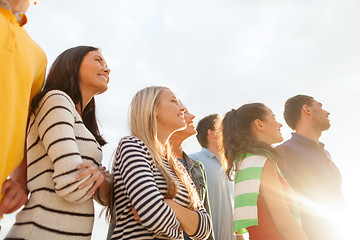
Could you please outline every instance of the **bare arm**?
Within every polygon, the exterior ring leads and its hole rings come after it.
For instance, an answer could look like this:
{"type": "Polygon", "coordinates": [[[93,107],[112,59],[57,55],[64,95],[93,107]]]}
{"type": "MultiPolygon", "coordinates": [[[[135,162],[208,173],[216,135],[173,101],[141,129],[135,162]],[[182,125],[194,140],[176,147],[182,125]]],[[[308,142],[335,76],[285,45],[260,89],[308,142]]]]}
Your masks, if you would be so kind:
{"type": "Polygon", "coordinates": [[[189,235],[193,235],[196,233],[199,223],[199,217],[196,211],[191,210],[181,206],[182,205],[177,204],[174,200],[168,199],[164,199],[164,201],[175,213],[176,217],[180,223],[184,231],[189,235]]]}
{"type": "Polygon", "coordinates": [[[236,235],[236,240],[244,240],[246,239],[242,236],[244,235],[236,235]]]}
{"type": "Polygon", "coordinates": [[[305,234],[300,225],[292,214],[287,202],[285,196],[279,177],[277,167],[275,163],[272,159],[268,159],[265,164],[262,175],[261,180],[260,192],[263,196],[267,207],[274,222],[275,226],[285,240],[306,240],[308,239],[305,234]]]}

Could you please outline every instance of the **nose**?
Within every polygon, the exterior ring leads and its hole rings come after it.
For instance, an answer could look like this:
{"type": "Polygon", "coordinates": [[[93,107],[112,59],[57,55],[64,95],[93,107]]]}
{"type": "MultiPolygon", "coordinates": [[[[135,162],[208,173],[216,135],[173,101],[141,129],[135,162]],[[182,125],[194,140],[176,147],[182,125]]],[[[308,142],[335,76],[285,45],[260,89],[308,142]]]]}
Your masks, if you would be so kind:
{"type": "Polygon", "coordinates": [[[195,115],[191,114],[190,113],[190,118],[192,121],[195,117],[195,115]]]}
{"type": "Polygon", "coordinates": [[[280,122],[279,124],[280,128],[283,126],[280,122]]]}
{"type": "Polygon", "coordinates": [[[110,69],[106,66],[104,66],[103,69],[103,71],[109,75],[110,73],[110,69]]]}

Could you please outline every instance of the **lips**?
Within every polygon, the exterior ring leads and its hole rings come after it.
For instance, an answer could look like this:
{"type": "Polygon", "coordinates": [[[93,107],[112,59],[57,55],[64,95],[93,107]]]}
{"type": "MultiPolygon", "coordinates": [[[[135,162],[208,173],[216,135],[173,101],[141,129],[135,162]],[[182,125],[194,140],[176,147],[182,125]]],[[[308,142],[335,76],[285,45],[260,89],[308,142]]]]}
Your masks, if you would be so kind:
{"type": "Polygon", "coordinates": [[[109,80],[108,76],[104,75],[98,75],[103,78],[104,78],[107,83],[109,82],[109,80]]]}

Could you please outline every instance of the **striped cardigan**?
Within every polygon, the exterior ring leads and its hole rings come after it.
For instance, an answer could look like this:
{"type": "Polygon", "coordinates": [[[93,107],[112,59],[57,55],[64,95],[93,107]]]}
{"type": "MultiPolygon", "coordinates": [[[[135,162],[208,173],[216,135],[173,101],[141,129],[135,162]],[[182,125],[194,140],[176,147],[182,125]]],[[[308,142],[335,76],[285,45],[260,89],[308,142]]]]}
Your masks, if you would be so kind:
{"type": "MultiPolygon", "coordinates": [[[[164,196],[167,191],[166,181],[155,165],[147,148],[143,142],[137,138],[132,136],[121,138],[116,154],[113,168],[114,174],[114,191],[116,215],[116,226],[111,239],[133,240],[156,239],[183,239],[183,235],[180,229],[180,224],[171,208],[164,202],[164,196]],[[131,211],[132,206],[135,208],[140,218],[141,224],[136,221],[131,211]]],[[[192,239],[206,239],[209,235],[211,231],[210,217],[202,206],[197,213],[199,217],[199,225],[197,231],[193,236],[188,236],[192,239]]],[[[165,167],[174,178],[178,185],[178,190],[176,195],[174,201],[184,207],[188,207],[189,202],[188,197],[188,193],[181,181],[176,176],[169,167],[168,163],[164,158],[164,163],[165,167]]]]}
{"type": "Polygon", "coordinates": [[[93,136],[84,125],[70,97],[61,91],[54,90],[48,92],[41,100],[35,115],[30,116],[29,126],[27,136],[27,186],[30,192],[30,197],[28,202],[22,210],[16,215],[16,222],[7,235],[7,239],[49,239],[53,240],[60,239],[73,240],[77,239],[81,240],[90,239],[94,220],[94,210],[92,197],[85,195],[91,186],[78,190],[79,185],[85,181],[89,176],[79,180],[76,179],[77,171],[76,166],[84,161],[88,161],[99,167],[102,157],[101,148],[93,136]]]}

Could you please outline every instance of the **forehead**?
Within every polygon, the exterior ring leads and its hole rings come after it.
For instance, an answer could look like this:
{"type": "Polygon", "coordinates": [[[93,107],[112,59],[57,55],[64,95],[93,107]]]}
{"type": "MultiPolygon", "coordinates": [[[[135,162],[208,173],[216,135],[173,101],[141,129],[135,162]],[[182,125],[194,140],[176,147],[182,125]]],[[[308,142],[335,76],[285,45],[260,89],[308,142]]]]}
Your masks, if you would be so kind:
{"type": "Polygon", "coordinates": [[[160,93],[160,97],[167,98],[175,97],[176,98],[175,94],[169,89],[168,88],[164,88],[160,93]]]}
{"type": "Polygon", "coordinates": [[[313,106],[317,106],[322,107],[322,103],[318,102],[319,101],[314,100],[312,103],[313,106]]]}
{"type": "Polygon", "coordinates": [[[91,51],[87,53],[85,57],[91,58],[98,57],[100,57],[105,63],[105,60],[102,54],[99,50],[93,50],[95,51],[91,51]]]}
{"type": "Polygon", "coordinates": [[[267,107],[265,107],[266,115],[272,115],[270,116],[274,115],[271,109],[267,107]]]}

